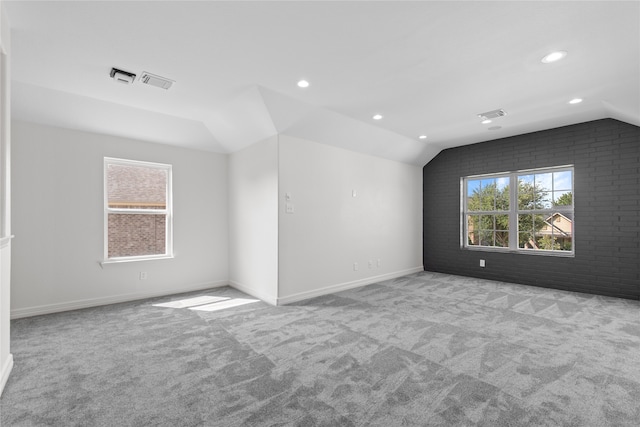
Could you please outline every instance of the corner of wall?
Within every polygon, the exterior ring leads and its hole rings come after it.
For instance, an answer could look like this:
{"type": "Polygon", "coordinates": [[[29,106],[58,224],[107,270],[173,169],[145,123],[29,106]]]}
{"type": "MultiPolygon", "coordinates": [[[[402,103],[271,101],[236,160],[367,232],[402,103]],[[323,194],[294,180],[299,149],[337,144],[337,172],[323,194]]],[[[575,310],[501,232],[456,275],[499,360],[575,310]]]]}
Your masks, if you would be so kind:
{"type": "Polygon", "coordinates": [[[229,224],[229,280],[231,285],[246,293],[257,297],[274,305],[277,297],[278,273],[278,141],[277,135],[254,144],[230,155],[228,172],[229,186],[228,210],[229,224]]]}

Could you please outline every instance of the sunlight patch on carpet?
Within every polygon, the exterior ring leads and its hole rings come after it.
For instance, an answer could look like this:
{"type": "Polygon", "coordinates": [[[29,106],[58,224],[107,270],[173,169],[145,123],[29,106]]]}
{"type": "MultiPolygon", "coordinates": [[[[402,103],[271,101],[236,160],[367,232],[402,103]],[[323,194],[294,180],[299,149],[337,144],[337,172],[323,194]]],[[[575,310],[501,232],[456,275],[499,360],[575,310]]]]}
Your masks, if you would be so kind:
{"type": "Polygon", "coordinates": [[[220,297],[212,296],[206,295],[208,296],[203,296],[188,298],[168,302],[164,303],[154,304],[152,305],[156,307],[175,308],[189,308],[202,305],[216,303],[222,301],[229,300],[229,297],[220,297]]]}
{"type": "Polygon", "coordinates": [[[171,308],[187,308],[191,310],[212,312],[257,302],[260,300],[255,299],[220,297],[208,295],[203,296],[181,299],[163,303],[153,304],[154,307],[171,308]]]}
{"type": "Polygon", "coordinates": [[[195,307],[190,307],[191,310],[204,311],[211,312],[225,309],[239,306],[252,303],[259,302],[259,300],[255,299],[232,298],[225,301],[216,302],[211,304],[202,305],[195,307]]]}

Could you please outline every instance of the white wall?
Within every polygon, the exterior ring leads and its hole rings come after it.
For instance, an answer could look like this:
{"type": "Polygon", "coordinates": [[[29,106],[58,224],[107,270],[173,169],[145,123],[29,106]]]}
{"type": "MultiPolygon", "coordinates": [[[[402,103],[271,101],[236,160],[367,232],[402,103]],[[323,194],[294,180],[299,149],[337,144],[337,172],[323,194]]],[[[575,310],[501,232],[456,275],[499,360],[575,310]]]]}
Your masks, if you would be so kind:
{"type": "Polygon", "coordinates": [[[422,168],[362,154],[280,134],[279,139],[279,282],[278,303],[282,304],[403,275],[423,270],[422,261],[422,168]],[[290,194],[293,213],[286,213],[286,193],[290,194]],[[354,271],[353,263],[358,262],[358,270],[354,271]]]}
{"type": "Polygon", "coordinates": [[[19,317],[228,284],[272,304],[282,304],[392,278],[422,270],[422,177],[421,168],[284,135],[275,136],[228,156],[15,121],[13,128],[14,223],[12,316],[19,317]],[[103,255],[103,160],[104,156],[173,164],[174,196],[174,241],[175,259],[100,265],[103,255]],[[292,213],[287,212],[286,194],[291,196],[292,213]],[[140,271],[148,272],[148,280],[138,280],[140,271]]]}
{"type": "Polygon", "coordinates": [[[11,227],[10,210],[11,206],[10,187],[10,145],[10,83],[10,56],[9,24],[4,8],[4,4],[0,1],[0,68],[0,202],[0,256],[0,395],[3,390],[13,366],[13,358],[10,352],[10,288],[11,244],[11,227]]]}
{"type": "Polygon", "coordinates": [[[276,304],[278,291],[278,137],[273,137],[238,152],[229,155],[229,186],[230,264],[229,269],[231,285],[247,293],[272,304],[276,304]]]}
{"type": "Polygon", "coordinates": [[[17,317],[102,304],[156,295],[176,293],[228,284],[227,156],[120,138],[14,121],[12,130],[13,152],[13,248],[11,314],[17,317]],[[174,259],[109,264],[101,267],[99,263],[103,258],[103,160],[104,156],[173,164],[174,259]],[[140,271],[148,272],[148,280],[139,280],[140,271]]]}

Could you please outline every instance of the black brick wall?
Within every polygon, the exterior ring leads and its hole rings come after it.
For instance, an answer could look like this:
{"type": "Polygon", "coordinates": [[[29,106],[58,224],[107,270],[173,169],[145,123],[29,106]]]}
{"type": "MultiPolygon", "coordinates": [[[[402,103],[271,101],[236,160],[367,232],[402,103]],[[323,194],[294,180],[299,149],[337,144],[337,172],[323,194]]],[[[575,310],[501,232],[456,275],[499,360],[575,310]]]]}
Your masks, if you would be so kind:
{"type": "Polygon", "coordinates": [[[640,300],[640,127],[611,119],[595,121],[444,150],[424,167],[423,257],[425,270],[581,292],[640,300]],[[575,258],[464,250],[460,248],[460,178],[469,175],[574,164],[575,258]],[[479,268],[479,259],[486,259],[486,268],[479,268]]]}

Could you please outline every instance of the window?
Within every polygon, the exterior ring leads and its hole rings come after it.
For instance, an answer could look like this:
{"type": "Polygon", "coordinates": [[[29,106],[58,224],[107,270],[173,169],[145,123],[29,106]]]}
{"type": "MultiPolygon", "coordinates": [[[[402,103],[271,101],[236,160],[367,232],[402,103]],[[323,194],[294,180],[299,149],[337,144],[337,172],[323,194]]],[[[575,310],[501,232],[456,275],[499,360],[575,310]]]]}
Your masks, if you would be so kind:
{"type": "Polygon", "coordinates": [[[462,247],[472,249],[521,251],[531,253],[562,255],[574,255],[573,167],[565,166],[554,168],[513,172],[462,178],[462,247]]]}
{"type": "Polygon", "coordinates": [[[104,158],[105,187],[105,260],[110,261],[123,261],[172,257],[172,248],[171,165],[110,158],[104,158]]]}

